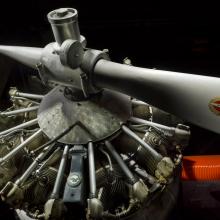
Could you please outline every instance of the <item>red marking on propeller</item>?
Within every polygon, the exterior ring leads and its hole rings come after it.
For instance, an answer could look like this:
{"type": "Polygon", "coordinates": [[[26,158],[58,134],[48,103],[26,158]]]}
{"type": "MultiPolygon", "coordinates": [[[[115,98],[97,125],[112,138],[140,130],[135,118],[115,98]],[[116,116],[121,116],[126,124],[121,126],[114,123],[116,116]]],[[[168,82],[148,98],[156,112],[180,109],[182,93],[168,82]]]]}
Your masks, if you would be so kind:
{"type": "Polygon", "coordinates": [[[220,98],[216,98],[212,100],[211,100],[209,104],[210,110],[214,113],[218,115],[220,115],[220,98]]]}

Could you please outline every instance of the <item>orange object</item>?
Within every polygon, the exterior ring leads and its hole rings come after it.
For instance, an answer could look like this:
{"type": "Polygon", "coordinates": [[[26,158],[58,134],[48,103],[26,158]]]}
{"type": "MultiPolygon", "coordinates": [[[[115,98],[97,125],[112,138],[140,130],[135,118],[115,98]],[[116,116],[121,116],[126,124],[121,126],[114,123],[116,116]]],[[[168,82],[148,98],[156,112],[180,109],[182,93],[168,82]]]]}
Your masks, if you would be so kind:
{"type": "Polygon", "coordinates": [[[207,181],[220,180],[220,155],[205,155],[203,156],[186,156],[183,158],[182,175],[182,180],[188,180],[207,181]]]}

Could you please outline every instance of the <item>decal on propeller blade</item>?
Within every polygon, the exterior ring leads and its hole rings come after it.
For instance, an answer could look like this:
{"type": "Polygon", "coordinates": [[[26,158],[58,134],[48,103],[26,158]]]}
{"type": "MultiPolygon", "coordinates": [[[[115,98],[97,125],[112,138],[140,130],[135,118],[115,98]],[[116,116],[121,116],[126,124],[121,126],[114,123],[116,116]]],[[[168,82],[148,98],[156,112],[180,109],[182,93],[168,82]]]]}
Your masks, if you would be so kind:
{"type": "Polygon", "coordinates": [[[209,107],[211,111],[217,115],[220,115],[220,97],[214,99],[212,99],[209,104],[209,107]]]}

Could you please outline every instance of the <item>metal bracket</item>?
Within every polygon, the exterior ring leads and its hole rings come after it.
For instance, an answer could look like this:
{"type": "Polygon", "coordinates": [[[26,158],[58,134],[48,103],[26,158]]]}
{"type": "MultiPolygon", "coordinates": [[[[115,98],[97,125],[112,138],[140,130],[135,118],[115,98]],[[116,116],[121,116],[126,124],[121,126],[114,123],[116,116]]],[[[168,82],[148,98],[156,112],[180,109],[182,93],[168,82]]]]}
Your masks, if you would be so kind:
{"type": "Polygon", "coordinates": [[[70,151],[71,159],[71,164],[69,176],[68,176],[64,191],[63,198],[64,203],[72,204],[77,206],[81,206],[85,205],[86,201],[85,177],[84,172],[84,162],[86,154],[86,149],[81,145],[75,145],[73,149],[70,151]]]}

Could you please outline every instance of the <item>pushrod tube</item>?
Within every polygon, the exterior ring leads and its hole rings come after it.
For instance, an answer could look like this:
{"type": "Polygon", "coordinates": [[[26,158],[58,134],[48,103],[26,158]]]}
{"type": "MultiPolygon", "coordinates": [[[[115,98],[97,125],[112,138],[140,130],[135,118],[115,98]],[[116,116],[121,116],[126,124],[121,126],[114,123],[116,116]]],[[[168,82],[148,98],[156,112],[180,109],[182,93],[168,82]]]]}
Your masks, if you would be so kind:
{"type": "Polygon", "coordinates": [[[16,96],[20,97],[18,96],[32,99],[39,99],[39,100],[43,99],[44,96],[42,95],[28,93],[18,92],[16,92],[16,96]]]}
{"type": "Polygon", "coordinates": [[[35,119],[28,121],[24,123],[18,125],[14,127],[8,129],[4,131],[0,132],[0,137],[3,135],[8,134],[6,133],[12,132],[16,130],[17,130],[29,127],[38,123],[38,119],[35,119]]]}
{"type": "Polygon", "coordinates": [[[3,161],[4,162],[10,159],[19,151],[26,146],[33,140],[40,136],[41,134],[42,136],[42,131],[40,128],[38,131],[28,138],[26,140],[16,147],[10,152],[2,158],[0,158],[0,165],[3,161]]]}
{"type": "Polygon", "coordinates": [[[60,192],[61,186],[63,179],[65,170],[68,157],[69,147],[67,144],[64,149],[63,153],[59,167],[55,183],[53,189],[53,190],[50,197],[52,199],[57,199],[59,198],[59,194],[60,192]]]}
{"type": "Polygon", "coordinates": [[[126,134],[132,138],[137,142],[148,151],[150,155],[151,154],[156,160],[160,161],[162,158],[162,156],[155,150],[144,141],[137,135],[126,126],[124,125],[123,124],[122,129],[126,134]]]}
{"type": "Polygon", "coordinates": [[[96,183],[95,168],[95,164],[94,151],[94,147],[92,142],[89,142],[88,145],[88,152],[89,168],[89,174],[90,190],[90,196],[91,198],[95,198],[96,196],[96,183]]]}
{"type": "Polygon", "coordinates": [[[137,182],[137,180],[134,176],[133,174],[129,169],[123,160],[117,152],[114,147],[109,141],[105,141],[106,148],[107,148],[109,152],[116,161],[124,173],[132,184],[133,184],[137,182]]]}
{"type": "Polygon", "coordinates": [[[4,116],[8,116],[24,113],[34,111],[38,109],[40,107],[38,106],[33,106],[31,107],[25,108],[13,110],[11,111],[1,112],[0,115],[4,116]]]}

